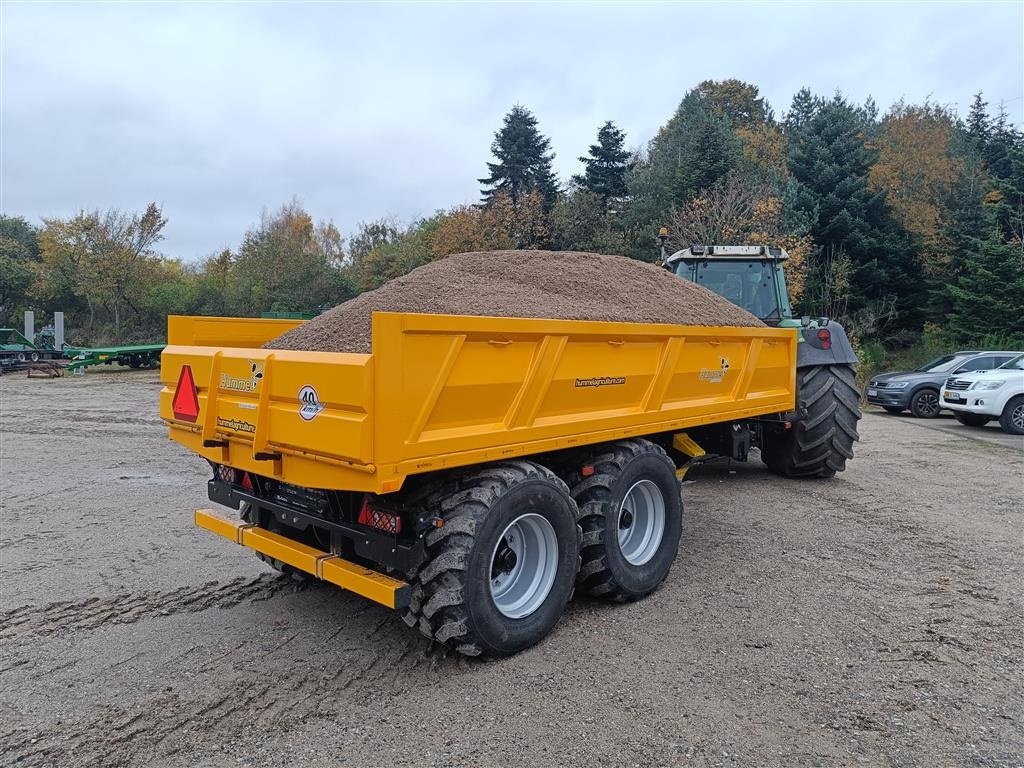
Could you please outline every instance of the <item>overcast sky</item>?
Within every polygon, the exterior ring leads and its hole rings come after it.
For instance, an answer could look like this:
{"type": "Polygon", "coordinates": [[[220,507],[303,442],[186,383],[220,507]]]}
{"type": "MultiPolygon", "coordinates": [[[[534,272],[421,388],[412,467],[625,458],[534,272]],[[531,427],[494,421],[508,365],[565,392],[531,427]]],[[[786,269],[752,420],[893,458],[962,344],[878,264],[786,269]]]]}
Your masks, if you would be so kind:
{"type": "Polygon", "coordinates": [[[517,102],[532,109],[556,151],[556,169],[563,179],[580,169],[578,162],[603,120],[613,119],[639,147],[670,117],[684,93],[703,79],[739,78],[757,84],[779,114],[802,85],[827,96],[838,89],[857,102],[871,94],[883,110],[897,99],[938,101],[964,112],[979,89],[993,105],[1003,100],[1015,124],[1021,124],[1024,60],[1024,2],[1002,3],[824,4],[295,4],[55,4],[2,2],[2,156],[0,210],[32,220],[110,206],[137,211],[155,200],[169,219],[163,251],[190,260],[237,243],[261,212],[297,197],[316,219],[332,219],[346,235],[358,222],[388,216],[404,222],[454,204],[477,201],[494,132],[508,108],[517,102]]]}

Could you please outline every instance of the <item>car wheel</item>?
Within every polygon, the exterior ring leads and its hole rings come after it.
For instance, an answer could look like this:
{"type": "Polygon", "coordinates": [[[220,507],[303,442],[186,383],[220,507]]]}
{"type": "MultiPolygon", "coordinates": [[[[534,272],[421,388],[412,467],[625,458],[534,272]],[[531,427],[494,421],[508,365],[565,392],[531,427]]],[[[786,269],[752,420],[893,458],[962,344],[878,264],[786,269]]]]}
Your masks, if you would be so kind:
{"type": "Polygon", "coordinates": [[[910,405],[911,414],[918,418],[934,418],[938,416],[941,409],[938,390],[928,388],[924,388],[913,395],[910,405]]]}
{"type": "Polygon", "coordinates": [[[1009,434],[1020,435],[1024,435],[1024,395],[1019,395],[1010,399],[1004,409],[999,421],[1003,431],[1009,434]]]}
{"type": "Polygon", "coordinates": [[[975,427],[983,427],[992,419],[987,416],[977,414],[961,412],[954,412],[954,416],[957,421],[966,426],[975,427]]]}
{"type": "Polygon", "coordinates": [[[904,409],[900,407],[892,406],[883,406],[883,408],[887,413],[894,414],[898,414],[902,413],[904,409]]]}

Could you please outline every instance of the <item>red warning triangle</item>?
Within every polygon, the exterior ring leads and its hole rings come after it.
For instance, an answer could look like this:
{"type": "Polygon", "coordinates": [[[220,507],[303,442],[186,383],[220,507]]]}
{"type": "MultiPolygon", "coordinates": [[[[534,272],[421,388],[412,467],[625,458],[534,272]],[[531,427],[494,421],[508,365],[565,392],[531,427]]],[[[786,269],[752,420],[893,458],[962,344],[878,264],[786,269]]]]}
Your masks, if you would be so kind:
{"type": "Polygon", "coordinates": [[[190,365],[184,365],[181,370],[172,401],[172,410],[175,417],[180,420],[196,423],[199,412],[199,406],[198,395],[190,365]]]}

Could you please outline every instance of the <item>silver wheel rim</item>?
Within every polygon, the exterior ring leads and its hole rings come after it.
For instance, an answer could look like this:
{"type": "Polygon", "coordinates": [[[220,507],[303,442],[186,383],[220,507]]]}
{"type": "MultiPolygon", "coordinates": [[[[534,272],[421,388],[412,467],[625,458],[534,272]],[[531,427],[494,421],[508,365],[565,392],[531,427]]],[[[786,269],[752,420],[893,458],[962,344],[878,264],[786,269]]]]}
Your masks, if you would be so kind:
{"type": "Polygon", "coordinates": [[[1024,403],[1020,403],[1013,411],[1011,415],[1011,420],[1013,424],[1017,429],[1024,430],[1024,403]]]}
{"type": "Polygon", "coordinates": [[[549,595],[555,579],[558,560],[558,543],[554,528],[548,520],[539,514],[530,513],[519,516],[506,527],[492,551],[490,593],[496,608],[505,616],[512,619],[524,618],[539,609],[549,595]]]}
{"type": "Polygon", "coordinates": [[[664,498],[658,486],[650,480],[640,480],[629,489],[619,509],[617,522],[619,547],[625,559],[632,565],[643,565],[653,558],[663,539],[666,518],[664,498]]]}
{"type": "Polygon", "coordinates": [[[936,414],[939,410],[938,399],[937,395],[931,392],[925,392],[918,396],[919,410],[923,416],[930,416],[936,414]]]}

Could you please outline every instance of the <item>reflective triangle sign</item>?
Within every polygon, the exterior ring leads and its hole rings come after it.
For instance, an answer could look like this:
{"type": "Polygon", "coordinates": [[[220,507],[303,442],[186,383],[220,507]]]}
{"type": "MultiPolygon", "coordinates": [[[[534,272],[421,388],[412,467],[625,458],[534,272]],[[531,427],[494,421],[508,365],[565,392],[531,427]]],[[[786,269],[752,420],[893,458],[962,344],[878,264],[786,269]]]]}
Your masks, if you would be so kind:
{"type": "Polygon", "coordinates": [[[190,365],[184,365],[181,370],[172,401],[172,410],[176,419],[195,423],[199,413],[198,395],[190,365]]]}

